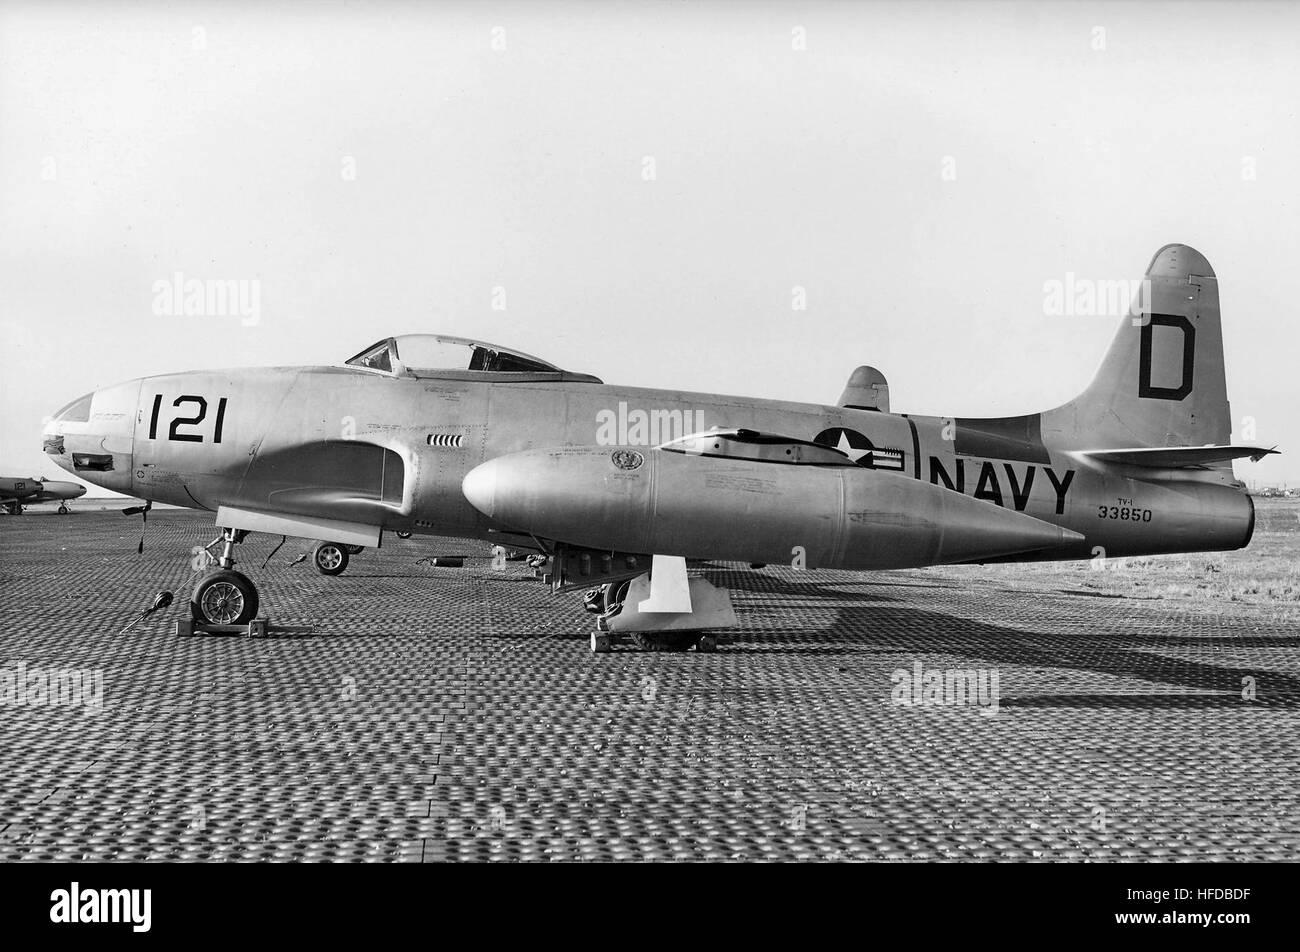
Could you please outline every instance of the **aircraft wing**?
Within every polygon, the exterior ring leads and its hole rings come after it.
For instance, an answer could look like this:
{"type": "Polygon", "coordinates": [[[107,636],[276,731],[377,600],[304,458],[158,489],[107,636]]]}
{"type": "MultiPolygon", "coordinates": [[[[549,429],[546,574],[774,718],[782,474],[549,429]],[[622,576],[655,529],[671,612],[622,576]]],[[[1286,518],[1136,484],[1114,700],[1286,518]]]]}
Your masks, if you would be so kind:
{"type": "Polygon", "coordinates": [[[1279,453],[1276,449],[1251,446],[1227,445],[1207,445],[1199,447],[1149,447],[1083,451],[1080,455],[1105,462],[1160,468],[1183,468],[1204,466],[1214,463],[1249,457],[1253,461],[1258,461],[1267,455],[1279,453]]]}

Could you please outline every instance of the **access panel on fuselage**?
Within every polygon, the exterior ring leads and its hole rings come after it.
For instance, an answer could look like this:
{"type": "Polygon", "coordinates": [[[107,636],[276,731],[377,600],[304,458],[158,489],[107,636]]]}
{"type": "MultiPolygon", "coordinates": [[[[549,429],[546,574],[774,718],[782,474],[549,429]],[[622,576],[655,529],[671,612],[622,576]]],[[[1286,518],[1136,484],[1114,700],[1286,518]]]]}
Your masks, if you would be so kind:
{"type": "Polygon", "coordinates": [[[449,529],[472,526],[479,521],[479,515],[465,499],[460,487],[465,475],[485,459],[491,386],[483,382],[433,378],[421,380],[414,415],[419,424],[412,448],[416,460],[413,502],[415,525],[423,529],[449,529]]]}

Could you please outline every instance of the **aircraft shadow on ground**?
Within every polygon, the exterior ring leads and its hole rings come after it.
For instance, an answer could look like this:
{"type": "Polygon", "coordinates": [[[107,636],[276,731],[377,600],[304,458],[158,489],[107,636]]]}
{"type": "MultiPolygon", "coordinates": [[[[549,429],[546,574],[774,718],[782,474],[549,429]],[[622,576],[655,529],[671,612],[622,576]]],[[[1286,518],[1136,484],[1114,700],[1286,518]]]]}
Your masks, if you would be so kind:
{"type": "MultiPolygon", "coordinates": [[[[442,577],[427,573],[377,573],[355,572],[350,570],[342,577],[353,579],[397,579],[433,581],[440,580],[442,577]]],[[[445,571],[454,571],[448,567],[433,567],[441,568],[445,571]]]]}
{"type": "MultiPolygon", "coordinates": [[[[1300,678],[1248,662],[1220,665],[1156,652],[1183,648],[1292,649],[1300,646],[1300,636],[1197,637],[1126,632],[1112,627],[1096,633],[1015,628],[925,609],[892,607],[877,595],[843,591],[820,584],[793,584],[769,576],[747,579],[743,573],[729,573],[716,581],[736,590],[791,597],[790,608],[797,611],[801,599],[812,609],[829,594],[835,598],[856,597],[868,603],[860,607],[834,606],[835,620],[822,629],[778,628],[740,635],[734,641],[770,654],[851,655],[863,653],[900,655],[898,667],[907,668],[918,659],[931,668],[1003,668],[1001,706],[1011,708],[1101,707],[1118,708],[1300,708],[1300,678]],[[1117,685],[1117,693],[1074,693],[1017,697],[1008,669],[1033,668],[1086,671],[1121,679],[1133,679],[1183,690],[1215,692],[1211,694],[1162,692],[1134,693],[1131,685],[1117,685]],[[1242,697],[1244,680],[1253,679],[1255,700],[1247,702],[1242,697]],[[962,660],[928,661],[938,654],[962,660]],[[783,634],[795,641],[772,639],[783,634]]],[[[1028,623],[1042,626],[1043,618],[1037,613],[1028,623]]],[[[1100,623],[1111,627],[1115,622],[1104,619],[1100,623]]]]}
{"type": "MultiPolygon", "coordinates": [[[[764,654],[826,656],[896,656],[896,667],[908,668],[918,659],[931,668],[1003,668],[1001,707],[1009,708],[1128,708],[1133,709],[1300,708],[1300,678],[1248,663],[1219,665],[1158,653],[1162,650],[1194,648],[1289,649],[1300,647],[1300,635],[1195,636],[1126,632],[1109,619],[1099,621],[1108,628],[1094,632],[1009,627],[922,608],[898,606],[902,599],[863,589],[898,586],[881,582],[791,582],[775,576],[734,570],[707,570],[709,579],[736,592],[781,596],[786,602],[782,610],[796,614],[805,607],[835,612],[833,621],[821,628],[779,626],[734,634],[732,643],[764,654]],[[1166,686],[1166,691],[1135,693],[1129,685],[1117,685],[1116,693],[1087,692],[1016,696],[1016,680],[1008,675],[1017,668],[1075,670],[1166,686]],[[1257,694],[1253,703],[1242,700],[1244,678],[1254,678],[1257,694]],[[854,605],[831,604],[852,599],[854,605]]],[[[572,632],[528,632],[568,643],[586,634],[581,624],[572,632]]],[[[328,625],[308,633],[273,633],[270,637],[327,638],[335,635],[328,625]]],[[[361,574],[358,578],[433,578],[422,574],[361,574]]],[[[737,606],[739,615],[766,614],[764,606],[746,606],[743,602],[737,606]]],[[[529,577],[502,576],[493,580],[537,582],[529,577]]],[[[1042,626],[1041,611],[1026,623],[1042,626]]],[[[519,638],[525,633],[509,632],[501,638],[519,638]]],[[[1060,617],[1074,621],[1067,608],[1060,617]]],[[[908,587],[928,587],[909,581],[908,587]]],[[[1026,592],[1027,603],[1036,593],[1026,592]]]]}

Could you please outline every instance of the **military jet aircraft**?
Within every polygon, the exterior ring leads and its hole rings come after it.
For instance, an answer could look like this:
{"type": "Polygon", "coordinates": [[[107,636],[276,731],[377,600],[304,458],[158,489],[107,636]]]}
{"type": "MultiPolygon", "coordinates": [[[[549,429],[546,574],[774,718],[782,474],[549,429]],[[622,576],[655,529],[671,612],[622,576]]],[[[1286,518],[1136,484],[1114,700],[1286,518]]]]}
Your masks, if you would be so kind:
{"type": "Polygon", "coordinates": [[[485,341],[418,334],[384,338],[338,366],[194,371],[134,380],[85,395],[56,413],[44,431],[45,450],[60,466],[102,487],[148,500],[211,511],[222,532],[219,566],[196,581],[190,605],[197,622],[245,623],[259,611],[256,585],[233,567],[235,547],[249,531],[304,536],[344,546],[377,546],[385,532],[454,535],[537,552],[545,577],[557,591],[586,586],[599,631],[628,632],[644,647],[678,649],[698,642],[701,630],[735,624],[727,592],[689,575],[686,559],[868,570],[962,563],[1086,559],[1242,548],[1252,537],[1255,507],[1232,468],[1232,459],[1261,457],[1272,449],[1232,444],[1216,277],[1205,257],[1185,245],[1168,245],[1151,260],[1146,304],[1124,320],[1090,387],[1055,409],[1004,418],[929,417],[892,412],[884,376],[869,366],[854,370],[837,405],[621,387],[485,341]]]}
{"type": "Polygon", "coordinates": [[[55,501],[59,501],[58,514],[66,514],[70,512],[67,501],[81,497],[86,493],[86,487],[74,482],[43,480],[39,478],[0,477],[0,502],[9,514],[14,515],[21,514],[26,506],[55,501]]]}

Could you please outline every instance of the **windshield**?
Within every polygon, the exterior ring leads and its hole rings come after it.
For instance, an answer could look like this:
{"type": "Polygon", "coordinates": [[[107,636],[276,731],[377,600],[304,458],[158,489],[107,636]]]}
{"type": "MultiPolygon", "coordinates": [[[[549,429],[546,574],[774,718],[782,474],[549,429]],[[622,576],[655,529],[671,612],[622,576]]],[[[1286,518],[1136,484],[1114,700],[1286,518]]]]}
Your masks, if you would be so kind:
{"type": "Polygon", "coordinates": [[[375,344],[348,360],[347,364],[393,374],[406,373],[417,376],[427,371],[468,371],[514,373],[560,373],[560,368],[539,359],[495,345],[465,339],[435,335],[412,334],[388,339],[375,344]]]}
{"type": "Polygon", "coordinates": [[[346,363],[350,365],[360,366],[392,373],[390,354],[390,341],[383,341],[373,346],[367,350],[349,359],[346,363]]]}

